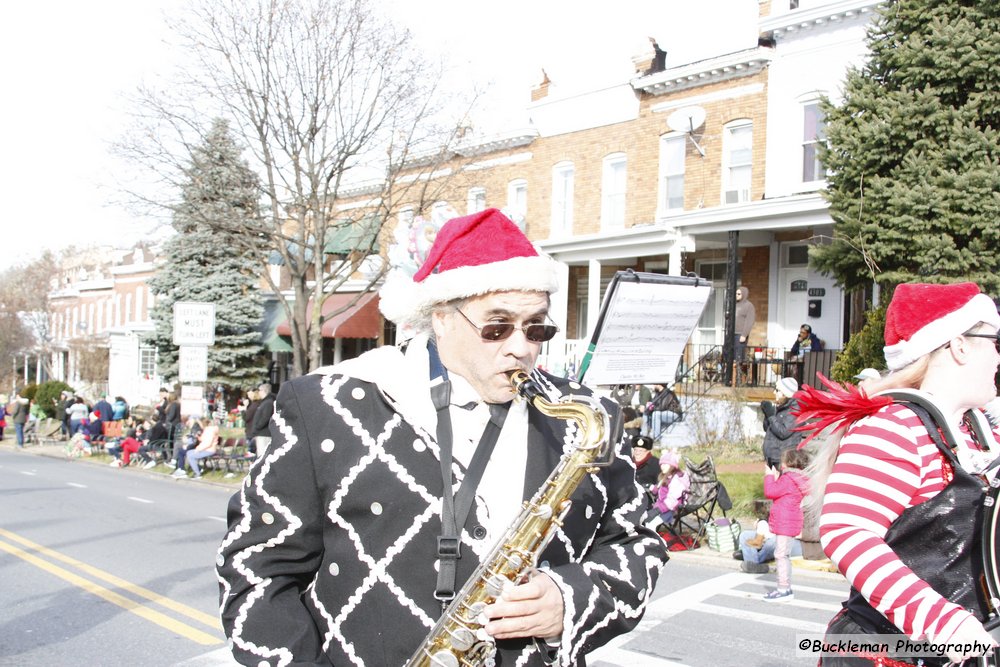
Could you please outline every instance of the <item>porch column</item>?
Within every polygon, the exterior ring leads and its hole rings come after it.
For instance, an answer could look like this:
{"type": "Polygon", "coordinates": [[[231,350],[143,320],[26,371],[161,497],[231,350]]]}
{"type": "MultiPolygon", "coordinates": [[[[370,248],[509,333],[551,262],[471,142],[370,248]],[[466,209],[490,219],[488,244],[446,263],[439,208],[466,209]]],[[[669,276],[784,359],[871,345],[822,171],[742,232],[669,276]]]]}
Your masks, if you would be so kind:
{"type": "Polygon", "coordinates": [[[724,383],[728,386],[733,384],[733,364],[735,356],[737,337],[735,333],[735,320],[739,240],[739,230],[732,230],[728,234],[727,264],[725,310],[726,315],[725,330],[724,358],[725,362],[723,375],[724,383]]]}
{"type": "Polygon", "coordinates": [[[682,251],[681,244],[675,242],[670,248],[668,252],[668,275],[677,276],[683,275],[682,268],[682,251]]]}
{"type": "Polygon", "coordinates": [[[601,264],[599,260],[591,259],[588,266],[588,302],[587,331],[584,337],[589,341],[596,328],[600,310],[602,297],[601,290],[601,264]]]}
{"type": "Polygon", "coordinates": [[[342,339],[337,336],[334,340],[334,356],[333,363],[336,364],[341,362],[343,353],[342,339]]]}

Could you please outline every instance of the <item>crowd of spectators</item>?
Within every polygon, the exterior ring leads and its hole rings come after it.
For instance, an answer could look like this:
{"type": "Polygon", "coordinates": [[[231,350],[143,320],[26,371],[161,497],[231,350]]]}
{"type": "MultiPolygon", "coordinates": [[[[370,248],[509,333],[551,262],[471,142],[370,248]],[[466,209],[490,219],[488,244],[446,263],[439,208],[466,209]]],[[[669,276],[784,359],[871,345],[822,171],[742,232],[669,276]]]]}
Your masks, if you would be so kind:
{"type": "MultiPolygon", "coordinates": [[[[270,384],[265,383],[251,391],[230,411],[224,412],[225,403],[218,402],[202,415],[182,420],[182,409],[176,393],[162,387],[154,407],[139,408],[134,412],[125,397],[102,394],[91,404],[82,396],[66,391],[53,401],[50,413],[56,416],[50,422],[55,432],[46,434],[46,440],[64,442],[67,457],[91,456],[102,450],[111,456],[110,466],[125,468],[135,464],[149,470],[159,465],[173,467],[172,476],[200,478],[205,464],[223,453],[223,442],[227,445],[225,454],[232,455],[233,444],[249,462],[265,450],[269,440],[269,424],[274,408],[275,395],[270,384]],[[221,428],[242,429],[242,437],[223,439],[221,428]]],[[[10,399],[0,394],[0,439],[4,438],[4,429],[14,427],[16,446],[21,447],[27,445],[38,421],[46,417],[43,411],[36,412],[34,402],[16,392],[10,399]]]]}

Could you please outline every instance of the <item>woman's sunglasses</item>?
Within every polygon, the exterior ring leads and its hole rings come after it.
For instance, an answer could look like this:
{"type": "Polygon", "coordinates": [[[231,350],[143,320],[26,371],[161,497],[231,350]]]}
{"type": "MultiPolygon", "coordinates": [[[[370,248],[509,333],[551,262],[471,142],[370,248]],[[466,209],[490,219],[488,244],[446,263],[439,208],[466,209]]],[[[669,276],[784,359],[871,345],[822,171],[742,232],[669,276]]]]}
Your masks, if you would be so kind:
{"type": "Polygon", "coordinates": [[[534,323],[519,327],[511,323],[491,323],[481,326],[477,325],[460,310],[456,310],[473,328],[477,330],[484,341],[491,342],[501,341],[509,338],[516,329],[520,329],[528,341],[538,343],[545,342],[553,338],[559,329],[556,325],[534,323]]]}
{"type": "Polygon", "coordinates": [[[1000,352],[1000,332],[996,333],[987,334],[971,333],[966,333],[962,335],[966,337],[970,337],[985,338],[992,339],[995,346],[998,352],[1000,352]]]}

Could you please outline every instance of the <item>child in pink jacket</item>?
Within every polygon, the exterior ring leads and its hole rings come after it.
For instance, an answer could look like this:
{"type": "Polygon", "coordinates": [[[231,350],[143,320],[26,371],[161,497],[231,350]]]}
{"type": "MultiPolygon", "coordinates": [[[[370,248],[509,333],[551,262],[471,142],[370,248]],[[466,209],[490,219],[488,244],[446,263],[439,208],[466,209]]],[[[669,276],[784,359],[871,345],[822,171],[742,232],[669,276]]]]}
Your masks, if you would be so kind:
{"type": "Polygon", "coordinates": [[[670,524],[677,508],[681,503],[690,486],[690,478],[684,471],[679,468],[679,458],[676,452],[668,451],[661,454],[660,463],[661,470],[656,491],[657,498],[653,506],[660,513],[660,517],[664,524],[670,524]]]}
{"type": "Polygon", "coordinates": [[[794,599],[790,583],[791,572],[790,551],[793,539],[801,533],[804,521],[801,501],[809,492],[809,481],[802,471],[808,464],[808,454],[797,449],[788,449],[781,453],[781,472],[768,465],[764,481],[764,492],[766,497],[773,500],[768,520],[771,531],[775,534],[776,543],[774,555],[777,567],[777,589],[771,591],[764,596],[765,601],[784,601],[794,599]]]}

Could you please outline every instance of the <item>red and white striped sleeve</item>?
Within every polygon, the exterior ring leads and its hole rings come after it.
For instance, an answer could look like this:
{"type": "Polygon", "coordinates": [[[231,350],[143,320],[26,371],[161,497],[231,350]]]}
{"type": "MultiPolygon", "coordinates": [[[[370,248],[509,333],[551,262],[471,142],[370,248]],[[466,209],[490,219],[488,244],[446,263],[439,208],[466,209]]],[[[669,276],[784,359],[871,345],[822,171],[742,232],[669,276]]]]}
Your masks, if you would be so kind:
{"type": "Polygon", "coordinates": [[[847,579],[877,610],[913,640],[946,640],[971,614],[958,605],[946,600],[903,564],[884,540],[888,528],[905,509],[933,497],[944,488],[940,453],[918,417],[903,405],[891,405],[851,426],[842,440],[836,462],[827,483],[820,523],[820,540],[824,551],[847,579]]]}

